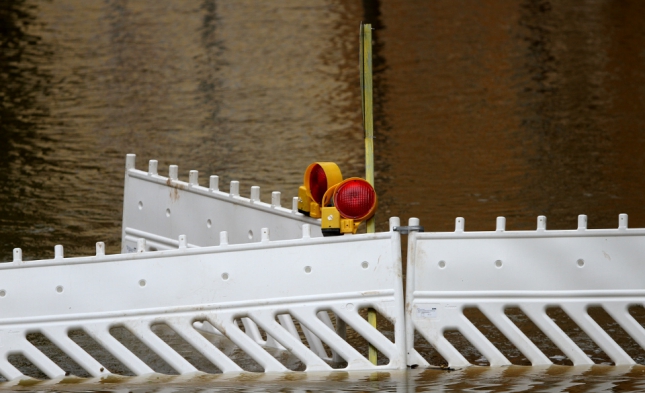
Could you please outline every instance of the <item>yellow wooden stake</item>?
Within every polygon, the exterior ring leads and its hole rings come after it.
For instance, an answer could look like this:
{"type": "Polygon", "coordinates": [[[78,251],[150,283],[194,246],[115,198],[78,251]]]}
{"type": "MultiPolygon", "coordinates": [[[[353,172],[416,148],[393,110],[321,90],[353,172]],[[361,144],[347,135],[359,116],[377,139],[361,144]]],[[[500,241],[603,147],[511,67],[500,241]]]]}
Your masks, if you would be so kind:
{"type": "MultiPolygon", "coordinates": [[[[374,188],[374,174],[373,121],[373,92],[372,69],[372,37],[370,24],[366,24],[362,26],[361,43],[361,80],[363,113],[363,120],[365,132],[366,172],[366,179],[374,188]]],[[[373,216],[367,223],[367,233],[375,233],[375,221],[373,216]]]]}
{"type": "MultiPolygon", "coordinates": [[[[359,54],[362,107],[363,111],[363,124],[365,133],[366,175],[366,179],[374,188],[374,164],[373,141],[373,91],[372,68],[372,33],[371,24],[361,24],[360,35],[360,54],[359,54]]],[[[374,309],[368,308],[368,321],[375,329],[377,325],[376,313],[374,309]]],[[[375,347],[369,344],[369,361],[375,365],[377,364],[377,351],[375,347]]],[[[367,222],[367,233],[375,233],[375,218],[373,215],[367,222]]]]}

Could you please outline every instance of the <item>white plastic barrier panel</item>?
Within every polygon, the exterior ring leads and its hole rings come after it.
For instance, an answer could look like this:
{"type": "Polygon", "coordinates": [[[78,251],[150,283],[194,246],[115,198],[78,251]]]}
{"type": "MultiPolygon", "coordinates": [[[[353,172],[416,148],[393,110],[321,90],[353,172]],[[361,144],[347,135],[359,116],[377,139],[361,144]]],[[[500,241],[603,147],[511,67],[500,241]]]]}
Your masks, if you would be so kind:
{"type": "Polygon", "coordinates": [[[332,370],[336,359],[344,370],[405,369],[405,330],[401,273],[400,234],[395,232],[312,239],[306,224],[300,240],[270,241],[268,229],[262,229],[261,241],[249,244],[188,248],[185,236],[179,239],[179,249],[145,253],[144,239],[139,241],[138,253],[105,255],[103,243],[97,243],[97,256],[64,259],[62,246],[56,246],[56,259],[23,262],[20,249],[14,249],[14,262],[0,264],[0,375],[9,380],[25,376],[17,364],[11,361],[13,355],[23,356],[50,379],[66,375],[65,363],[56,359],[56,353],[63,353],[89,374],[96,377],[116,372],[101,362],[102,357],[73,340],[73,332],[79,331],[91,338],[98,349],[113,357],[133,374],[140,375],[159,372],[146,356],[141,356],[112,330],[123,327],[135,338],[139,347],[155,354],[176,373],[185,374],[202,370],[186,353],[198,353],[212,366],[223,373],[249,371],[244,366],[248,360],[265,372],[332,370]],[[368,323],[364,315],[367,308],[374,308],[394,327],[392,332],[381,332],[368,323]],[[368,342],[381,353],[379,365],[374,365],[366,358],[368,342]],[[169,342],[162,340],[155,330],[156,325],[163,325],[177,337],[169,342]],[[350,329],[366,343],[360,347],[344,337],[350,329]],[[52,344],[43,348],[29,337],[35,333],[43,336],[52,344]],[[181,350],[171,346],[178,340],[188,344],[181,350]],[[217,335],[209,335],[195,327],[207,327],[217,335]],[[226,344],[217,345],[216,336],[225,338],[226,344]]]}
{"type": "Polygon", "coordinates": [[[198,182],[198,172],[193,170],[189,172],[189,182],[178,181],[178,167],[172,164],[169,169],[169,177],[158,175],[158,162],[151,159],[147,172],[135,169],[135,154],[127,154],[126,163],[122,232],[122,253],[135,252],[137,239],[146,238],[148,251],[169,249],[178,247],[177,239],[180,234],[186,235],[190,240],[189,247],[200,246],[212,246],[220,244],[219,232],[228,231],[228,241],[233,244],[256,242],[260,240],[260,228],[268,228],[276,240],[296,239],[300,236],[302,224],[310,224],[313,238],[321,236],[320,221],[303,215],[297,211],[297,200],[288,200],[288,208],[282,207],[280,192],[273,192],[271,203],[260,202],[260,187],[252,186],[250,198],[240,197],[239,182],[232,180],[229,193],[219,191],[219,177],[210,175],[208,187],[200,186],[198,182]]]}
{"type": "Polygon", "coordinates": [[[464,218],[457,218],[455,233],[413,233],[409,236],[406,291],[406,313],[408,352],[408,364],[430,365],[414,348],[414,332],[419,334],[453,367],[462,367],[471,364],[446,337],[446,331],[458,331],[493,366],[512,364],[498,346],[499,338],[491,338],[493,330],[479,329],[465,316],[464,309],[477,308],[512,345],[533,365],[550,365],[555,357],[549,357],[539,347],[542,343],[532,341],[507,313],[509,309],[517,309],[575,365],[588,365],[596,363],[589,357],[595,355],[560,324],[548,313],[559,308],[574,331],[583,332],[615,365],[628,365],[636,363],[614,339],[621,328],[640,352],[645,346],[645,330],[629,311],[630,307],[645,305],[645,229],[627,229],[627,215],[621,214],[618,229],[588,230],[586,216],[579,216],[578,230],[546,231],[546,217],[539,216],[537,231],[505,231],[505,219],[499,217],[496,232],[464,232],[464,218]],[[603,328],[588,312],[593,307],[602,308],[610,320],[609,328],[603,328]]]}

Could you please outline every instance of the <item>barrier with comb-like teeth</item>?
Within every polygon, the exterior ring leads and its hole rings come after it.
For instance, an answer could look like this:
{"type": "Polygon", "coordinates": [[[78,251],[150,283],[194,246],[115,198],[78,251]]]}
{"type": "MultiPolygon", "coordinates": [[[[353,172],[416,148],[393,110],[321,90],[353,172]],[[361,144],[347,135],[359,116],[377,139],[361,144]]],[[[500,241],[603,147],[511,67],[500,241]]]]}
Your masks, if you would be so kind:
{"type": "Polygon", "coordinates": [[[178,166],[170,165],[168,177],[160,176],[157,171],[158,161],[150,160],[148,172],[135,169],[135,154],[127,154],[126,163],[122,231],[122,253],[135,252],[137,239],[146,239],[147,250],[163,250],[178,247],[177,237],[182,234],[187,236],[191,242],[187,247],[220,245],[220,231],[227,231],[228,237],[227,241],[233,244],[255,242],[260,240],[260,228],[267,228],[271,231],[272,237],[277,240],[295,239],[300,236],[302,224],[310,224],[313,238],[321,236],[320,221],[303,215],[297,211],[297,197],[292,198],[290,208],[281,207],[281,192],[272,192],[271,204],[260,201],[260,187],[252,186],[250,198],[240,197],[239,182],[232,180],[229,193],[219,191],[219,176],[210,176],[209,187],[200,186],[198,182],[198,172],[194,170],[189,171],[189,182],[178,181],[178,166]]]}
{"type": "Polygon", "coordinates": [[[209,189],[198,185],[197,172],[191,170],[188,184],[177,180],[177,166],[171,166],[168,179],[157,174],[157,161],[151,161],[148,173],[134,169],[134,155],[127,155],[124,207],[123,254],[106,256],[104,243],[98,243],[94,257],[64,258],[63,247],[57,244],[53,260],[24,262],[21,249],[15,249],[13,262],[0,264],[0,375],[9,380],[25,377],[25,361],[51,379],[79,371],[89,377],[113,373],[142,375],[154,372],[168,373],[313,370],[371,370],[440,365],[426,355],[434,349],[451,367],[464,367],[474,362],[446,336],[456,330],[491,366],[508,365],[519,358],[508,351],[519,352],[532,365],[550,365],[555,358],[525,329],[528,322],[574,365],[589,365],[598,362],[597,352],[604,352],[607,360],[619,366],[645,362],[645,357],[632,353],[645,350],[644,312],[645,298],[645,229],[628,229],[626,214],[619,215],[619,229],[588,230],[586,216],[579,216],[577,231],[546,231],[546,217],[540,215],[536,231],[505,231],[505,219],[499,216],[495,232],[465,232],[464,218],[457,218],[454,233],[419,233],[419,219],[410,219],[409,227],[400,227],[397,217],[390,219],[390,232],[321,238],[319,222],[296,212],[295,200],[291,210],[280,207],[279,193],[273,193],[271,205],[259,202],[259,188],[253,186],[250,199],[239,197],[239,184],[233,181],[229,195],[218,190],[218,178],[212,175],[209,189]],[[399,230],[408,233],[407,285],[404,304],[399,230]],[[365,320],[368,307],[380,313],[378,330],[365,320]],[[380,352],[378,366],[367,360],[368,343],[380,352]],[[433,349],[414,346],[420,335],[433,349]],[[604,322],[592,316],[592,309],[603,311],[604,322]],[[502,347],[500,333],[514,348],[502,347]],[[579,331],[587,335],[589,341],[581,344],[579,331]],[[469,317],[467,311],[477,309],[479,317],[469,317]],[[590,352],[589,342],[599,348],[590,352]]]}
{"type": "MultiPolygon", "coordinates": [[[[412,233],[409,238],[408,251],[406,297],[407,341],[409,348],[408,363],[426,366],[430,363],[414,350],[414,336],[416,331],[434,347],[450,366],[466,366],[471,364],[445,337],[445,332],[456,330],[493,365],[512,364],[498,346],[498,339],[492,339],[493,330],[479,329],[465,316],[464,309],[476,308],[534,365],[550,365],[553,361],[525,333],[506,313],[506,309],[517,308],[575,365],[594,364],[589,350],[576,343],[547,312],[552,308],[560,308],[570,320],[574,330],[579,328],[617,365],[635,364],[635,360],[614,339],[621,327],[640,349],[645,349],[645,330],[629,312],[629,306],[645,305],[645,229],[627,229],[627,214],[620,214],[618,229],[588,230],[586,216],[579,216],[578,230],[546,230],[546,217],[539,216],[537,231],[505,231],[505,218],[498,217],[496,232],[464,232],[464,218],[457,218],[455,233],[412,233]],[[587,312],[590,307],[601,307],[611,317],[610,328],[604,328],[587,312]]],[[[411,219],[410,225],[419,225],[418,219],[411,219]]]]}
{"type": "MultiPolygon", "coordinates": [[[[189,248],[185,235],[178,239],[178,249],[152,252],[145,251],[145,240],[140,239],[136,253],[105,255],[103,243],[97,244],[97,256],[64,259],[62,246],[57,246],[55,259],[24,262],[19,248],[15,250],[13,262],[0,265],[0,374],[9,380],[24,377],[19,368],[8,360],[13,355],[21,355],[51,379],[66,375],[63,363],[28,339],[28,334],[40,334],[93,377],[115,372],[72,339],[69,332],[80,330],[133,374],[142,375],[158,370],[112,332],[115,327],[125,328],[143,348],[154,353],[176,373],[185,374],[201,369],[183,356],[191,351],[201,354],[213,366],[225,373],[246,370],[238,358],[242,354],[256,363],[262,371],[332,370],[332,358],[345,363],[339,366],[347,370],[405,369],[405,334],[399,233],[394,231],[332,238],[311,238],[306,224],[299,240],[270,241],[268,229],[263,228],[260,243],[189,248]],[[345,329],[351,329],[380,351],[382,365],[374,365],[366,359],[367,345],[356,349],[345,337],[345,329]],[[389,338],[368,323],[360,310],[375,309],[394,326],[389,338]],[[162,323],[188,344],[189,350],[176,350],[151,328],[162,323]],[[208,325],[236,349],[232,351],[216,345],[195,329],[196,322],[208,325]],[[271,348],[287,353],[292,359],[286,363],[271,348]]],[[[392,227],[399,225],[397,219],[391,219],[392,227]]]]}

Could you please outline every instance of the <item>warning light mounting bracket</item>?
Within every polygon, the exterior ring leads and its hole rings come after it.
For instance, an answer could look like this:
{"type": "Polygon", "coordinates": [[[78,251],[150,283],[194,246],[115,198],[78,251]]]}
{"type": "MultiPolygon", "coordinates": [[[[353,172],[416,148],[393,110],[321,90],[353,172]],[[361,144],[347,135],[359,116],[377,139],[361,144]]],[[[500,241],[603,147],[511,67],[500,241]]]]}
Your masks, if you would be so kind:
{"type": "Polygon", "coordinates": [[[422,226],[397,226],[393,228],[393,230],[399,232],[404,235],[414,231],[420,232],[424,232],[424,227],[422,226]]]}

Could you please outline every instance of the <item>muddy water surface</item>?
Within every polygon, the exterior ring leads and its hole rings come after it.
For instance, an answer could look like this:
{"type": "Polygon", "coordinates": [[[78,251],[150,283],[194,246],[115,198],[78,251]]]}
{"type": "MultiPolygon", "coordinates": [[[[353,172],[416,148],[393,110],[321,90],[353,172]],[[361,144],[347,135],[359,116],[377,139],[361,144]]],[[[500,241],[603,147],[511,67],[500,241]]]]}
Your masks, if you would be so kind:
{"type": "MultiPolygon", "coordinates": [[[[51,258],[55,244],[64,244],[66,256],[92,255],[96,241],[106,241],[108,253],[119,253],[124,154],[137,153],[139,169],[150,159],[159,159],[161,174],[172,164],[180,165],[180,178],[186,181],[189,169],[199,169],[202,185],[210,174],[218,174],[223,184],[239,179],[243,193],[259,184],[265,202],[273,189],[294,196],[307,163],[317,160],[337,161],[346,176],[360,176],[364,169],[357,58],[359,21],[375,25],[376,187],[380,197],[377,228],[384,231],[389,216],[419,217],[428,231],[453,230],[455,216],[466,217],[466,230],[493,230],[496,216],[507,216],[507,229],[534,230],[537,215],[547,215],[549,229],[575,229],[578,214],[588,214],[590,228],[616,228],[619,213],[628,213],[631,227],[644,227],[645,119],[645,3],[638,1],[457,0],[392,2],[323,0],[297,1],[7,0],[0,2],[0,259],[9,261],[13,247],[22,247],[25,259],[51,258]]],[[[38,386],[44,390],[154,390],[163,386],[176,391],[225,390],[299,390],[398,391],[457,390],[518,391],[643,390],[643,368],[621,369],[601,365],[585,370],[558,366],[546,370],[524,367],[500,369],[476,368],[460,372],[420,371],[366,375],[301,376],[294,379],[152,379],[100,385],[87,381],[72,385],[38,386]]],[[[645,352],[632,342],[625,344],[631,357],[644,364],[645,352]]],[[[585,348],[597,364],[608,363],[608,358],[589,343],[585,348]]],[[[549,354],[556,363],[568,364],[556,350],[549,354]]],[[[486,364],[474,351],[468,360],[486,364]]],[[[436,355],[419,343],[429,358],[436,355]]],[[[519,354],[513,363],[526,364],[519,354]]],[[[555,310],[552,319],[564,318],[555,310]]]]}

